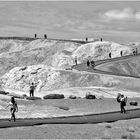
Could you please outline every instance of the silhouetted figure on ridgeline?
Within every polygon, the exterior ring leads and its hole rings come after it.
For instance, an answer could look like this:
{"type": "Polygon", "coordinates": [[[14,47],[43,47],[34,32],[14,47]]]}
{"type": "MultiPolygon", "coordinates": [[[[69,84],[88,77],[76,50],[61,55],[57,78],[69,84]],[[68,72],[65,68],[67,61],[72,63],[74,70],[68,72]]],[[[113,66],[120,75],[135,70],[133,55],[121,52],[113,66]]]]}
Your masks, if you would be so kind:
{"type": "Polygon", "coordinates": [[[47,35],[45,34],[44,33],[44,38],[47,39],[47,35]]]}
{"type": "Polygon", "coordinates": [[[37,34],[35,34],[35,38],[37,38],[37,34]]]}
{"type": "Polygon", "coordinates": [[[88,42],[88,38],[86,36],[86,42],[88,42]]]}
{"type": "Polygon", "coordinates": [[[100,40],[102,43],[102,38],[100,40]]]}
{"type": "Polygon", "coordinates": [[[111,59],[111,51],[109,54],[109,58],[111,59]]]}
{"type": "Polygon", "coordinates": [[[123,55],[123,51],[121,51],[120,53],[121,57],[123,55]]]}

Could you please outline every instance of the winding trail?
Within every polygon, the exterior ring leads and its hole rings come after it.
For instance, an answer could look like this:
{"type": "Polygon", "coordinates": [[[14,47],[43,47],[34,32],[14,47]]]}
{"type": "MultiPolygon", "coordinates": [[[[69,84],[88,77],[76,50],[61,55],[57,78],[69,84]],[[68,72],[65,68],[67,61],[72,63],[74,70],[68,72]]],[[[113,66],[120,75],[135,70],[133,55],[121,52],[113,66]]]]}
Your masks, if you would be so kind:
{"type": "Polygon", "coordinates": [[[58,117],[50,118],[41,118],[31,119],[33,118],[25,119],[19,119],[15,122],[10,122],[7,120],[6,119],[0,120],[0,128],[16,127],[29,126],[39,125],[46,124],[77,124],[98,123],[109,122],[113,122],[115,121],[127,119],[140,118],[140,108],[136,108],[138,109],[130,109],[125,112],[127,113],[120,113],[120,111],[109,112],[105,113],[95,114],[82,115],[76,116],[58,117]]]}
{"type": "MultiPolygon", "coordinates": [[[[120,111],[109,112],[103,113],[82,115],[76,116],[70,116],[64,117],[66,116],[61,117],[47,118],[40,118],[32,119],[34,118],[24,119],[17,119],[17,121],[15,122],[10,122],[6,119],[1,119],[0,122],[0,128],[15,127],[25,126],[29,126],[45,124],[78,124],[93,123],[112,122],[120,120],[138,118],[140,118],[140,108],[135,108],[137,109],[128,109],[125,114],[120,113],[120,111]]],[[[140,55],[140,54],[136,55],[131,55],[120,57],[109,59],[96,61],[95,64],[95,68],[93,69],[90,68],[90,69],[87,68],[86,63],[79,64],[72,67],[72,68],[77,70],[80,71],[85,71],[90,73],[94,73],[111,75],[122,76],[136,78],[140,78],[140,77],[136,76],[127,75],[123,74],[116,74],[109,72],[96,69],[96,66],[106,63],[125,60],[134,58],[135,57],[139,57],[140,55]]]]}
{"type": "Polygon", "coordinates": [[[124,74],[117,73],[119,74],[117,74],[112,72],[104,71],[97,69],[96,66],[98,66],[102,64],[116,62],[126,60],[132,59],[136,57],[140,57],[140,53],[136,55],[130,55],[119,57],[114,58],[110,59],[107,59],[95,61],[95,65],[94,69],[90,67],[88,70],[87,65],[86,63],[83,63],[72,66],[72,68],[77,70],[80,71],[84,71],[92,73],[96,73],[101,74],[110,75],[114,76],[112,75],[119,76],[127,77],[136,78],[140,78],[139,76],[135,76],[124,74]]]}

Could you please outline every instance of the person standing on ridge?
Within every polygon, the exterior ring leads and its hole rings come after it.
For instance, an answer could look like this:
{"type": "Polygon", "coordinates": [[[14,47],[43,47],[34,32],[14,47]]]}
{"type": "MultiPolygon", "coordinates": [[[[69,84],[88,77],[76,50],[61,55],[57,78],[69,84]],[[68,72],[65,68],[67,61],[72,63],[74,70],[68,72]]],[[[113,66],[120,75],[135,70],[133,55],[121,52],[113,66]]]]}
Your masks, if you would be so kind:
{"type": "Polygon", "coordinates": [[[123,51],[121,51],[120,53],[121,57],[123,55],[123,51]]]}
{"type": "Polygon", "coordinates": [[[109,54],[109,58],[111,59],[111,51],[109,54]]]}
{"type": "Polygon", "coordinates": [[[37,34],[35,34],[35,38],[37,38],[37,34]]]}
{"type": "Polygon", "coordinates": [[[33,82],[30,87],[30,98],[31,96],[34,97],[34,94],[35,86],[33,82]]]}
{"type": "Polygon", "coordinates": [[[6,108],[9,106],[10,106],[11,119],[10,117],[9,121],[11,121],[13,119],[15,121],[16,121],[15,112],[18,112],[18,107],[14,97],[11,97],[11,101],[9,103],[6,108]]]}
{"type": "Polygon", "coordinates": [[[47,39],[47,35],[45,33],[44,38],[47,39]]]}

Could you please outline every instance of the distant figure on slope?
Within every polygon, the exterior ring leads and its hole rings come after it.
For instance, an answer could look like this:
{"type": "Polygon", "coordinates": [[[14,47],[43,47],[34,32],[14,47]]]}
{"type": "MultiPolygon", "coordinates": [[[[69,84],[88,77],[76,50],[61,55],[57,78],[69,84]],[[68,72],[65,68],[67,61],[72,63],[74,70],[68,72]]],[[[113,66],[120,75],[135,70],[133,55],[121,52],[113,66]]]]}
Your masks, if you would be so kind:
{"type": "Polygon", "coordinates": [[[95,63],[92,59],[91,64],[91,65],[94,70],[95,63]]]}
{"type": "Polygon", "coordinates": [[[88,42],[88,38],[86,36],[86,42],[88,42]]]}
{"type": "Polygon", "coordinates": [[[109,54],[109,58],[111,59],[111,51],[109,54]]]}
{"type": "Polygon", "coordinates": [[[134,49],[133,50],[133,55],[137,54],[136,53],[134,49]]]}
{"type": "Polygon", "coordinates": [[[34,94],[35,86],[33,82],[30,87],[30,98],[32,96],[33,98],[34,94]]]}
{"type": "Polygon", "coordinates": [[[14,121],[16,121],[15,112],[18,112],[18,107],[16,102],[14,98],[15,97],[11,97],[11,101],[9,103],[6,108],[9,106],[10,106],[10,107],[11,118],[9,120],[10,122],[13,118],[14,121]]]}
{"type": "Polygon", "coordinates": [[[37,38],[37,34],[35,34],[35,38],[37,38]]]}
{"type": "Polygon", "coordinates": [[[121,51],[120,53],[121,57],[123,55],[123,51],[121,51]]]}
{"type": "Polygon", "coordinates": [[[89,70],[90,64],[90,62],[88,58],[87,62],[87,66],[89,70]]]}
{"type": "Polygon", "coordinates": [[[137,56],[138,52],[137,48],[136,47],[135,53],[137,56]]]}
{"type": "Polygon", "coordinates": [[[47,39],[47,35],[45,33],[44,38],[47,39]]]}
{"type": "Polygon", "coordinates": [[[77,56],[75,56],[75,63],[77,66],[77,56]]]}
{"type": "Polygon", "coordinates": [[[102,43],[102,38],[100,40],[102,43]]]}

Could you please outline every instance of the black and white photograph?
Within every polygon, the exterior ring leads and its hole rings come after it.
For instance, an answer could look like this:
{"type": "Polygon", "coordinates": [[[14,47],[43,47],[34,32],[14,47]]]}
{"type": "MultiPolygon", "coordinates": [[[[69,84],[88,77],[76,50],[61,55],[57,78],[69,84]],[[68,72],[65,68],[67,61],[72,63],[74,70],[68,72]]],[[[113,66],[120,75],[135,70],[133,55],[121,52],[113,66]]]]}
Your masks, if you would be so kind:
{"type": "Polygon", "coordinates": [[[0,139],[140,139],[140,47],[140,1],[116,1],[110,0],[98,1],[74,0],[76,1],[63,0],[65,1],[57,0],[49,1],[45,0],[37,1],[27,0],[5,1],[0,0],[0,139]]]}

